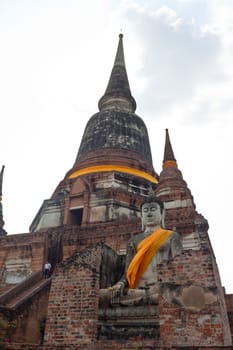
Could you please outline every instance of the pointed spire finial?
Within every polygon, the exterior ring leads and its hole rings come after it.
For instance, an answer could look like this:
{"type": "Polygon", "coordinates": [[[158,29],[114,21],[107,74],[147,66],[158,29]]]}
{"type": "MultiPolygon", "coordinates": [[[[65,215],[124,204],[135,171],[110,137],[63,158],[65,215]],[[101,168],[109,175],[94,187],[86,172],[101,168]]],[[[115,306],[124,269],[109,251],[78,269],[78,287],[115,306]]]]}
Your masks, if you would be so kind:
{"type": "Polygon", "coordinates": [[[177,167],[177,163],[174,154],[171,144],[169,134],[168,129],[165,129],[166,134],[165,143],[164,155],[163,164],[163,170],[164,168],[173,167],[177,167]]]}
{"type": "Polygon", "coordinates": [[[2,193],[2,189],[3,179],[3,175],[5,166],[3,164],[0,174],[0,200],[1,202],[2,193]]]}
{"type": "Polygon", "coordinates": [[[2,234],[6,235],[8,233],[3,229],[4,223],[5,225],[3,218],[3,214],[2,205],[1,200],[2,202],[2,192],[3,176],[5,166],[3,164],[0,174],[0,235],[2,234]]]}
{"type": "Polygon", "coordinates": [[[136,109],[136,102],[131,94],[125,63],[123,44],[123,35],[121,32],[119,35],[119,40],[116,54],[113,67],[107,87],[105,93],[99,101],[99,111],[110,109],[118,109],[129,112],[134,113],[136,109]]]}
{"type": "Polygon", "coordinates": [[[123,46],[123,35],[121,32],[119,35],[119,41],[117,50],[115,58],[114,66],[121,65],[124,67],[125,67],[124,51],[123,46]]]}

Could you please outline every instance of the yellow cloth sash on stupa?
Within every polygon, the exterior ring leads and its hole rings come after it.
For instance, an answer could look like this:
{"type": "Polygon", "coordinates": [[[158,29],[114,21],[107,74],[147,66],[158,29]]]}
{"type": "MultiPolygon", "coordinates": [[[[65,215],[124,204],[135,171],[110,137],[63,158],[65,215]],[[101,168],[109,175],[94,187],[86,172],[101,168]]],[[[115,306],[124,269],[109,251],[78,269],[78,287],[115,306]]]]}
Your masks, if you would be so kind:
{"type": "Polygon", "coordinates": [[[136,288],[139,283],[142,276],[146,270],[152,259],[158,250],[171,234],[173,232],[170,230],[166,230],[159,228],[150,235],[140,242],[137,247],[137,253],[133,258],[128,268],[126,276],[128,282],[129,288],[136,288]]]}
{"type": "Polygon", "coordinates": [[[69,178],[72,179],[77,177],[83,175],[100,172],[106,172],[115,171],[128,174],[137,176],[145,179],[148,180],[153,183],[158,183],[157,179],[151,175],[143,171],[138,169],[125,166],[107,164],[105,165],[99,165],[88,167],[78,170],[75,171],[69,175],[69,178]]]}

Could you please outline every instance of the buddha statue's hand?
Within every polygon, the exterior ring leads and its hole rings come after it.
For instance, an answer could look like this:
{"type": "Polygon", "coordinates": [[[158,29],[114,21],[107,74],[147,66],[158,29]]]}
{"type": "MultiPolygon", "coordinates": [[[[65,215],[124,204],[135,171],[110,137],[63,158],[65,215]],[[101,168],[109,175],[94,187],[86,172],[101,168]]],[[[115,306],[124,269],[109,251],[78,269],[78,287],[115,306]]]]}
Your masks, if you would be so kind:
{"type": "Polygon", "coordinates": [[[122,280],[116,283],[116,284],[109,288],[111,291],[111,302],[114,303],[118,303],[120,299],[120,298],[124,293],[126,285],[126,281],[122,280]]]}

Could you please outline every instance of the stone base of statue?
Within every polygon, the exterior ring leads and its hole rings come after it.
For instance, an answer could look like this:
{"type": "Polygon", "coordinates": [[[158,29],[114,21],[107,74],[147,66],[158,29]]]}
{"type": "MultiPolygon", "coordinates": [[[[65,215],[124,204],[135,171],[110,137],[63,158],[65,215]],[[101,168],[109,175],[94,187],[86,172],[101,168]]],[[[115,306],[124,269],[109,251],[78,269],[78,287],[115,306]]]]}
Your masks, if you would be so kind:
{"type": "Polygon", "coordinates": [[[142,337],[144,339],[152,339],[156,340],[159,339],[159,326],[158,311],[156,305],[143,305],[135,307],[133,306],[122,306],[115,304],[110,307],[99,307],[98,332],[98,339],[107,339],[126,340],[132,338],[142,337]]]}
{"type": "Polygon", "coordinates": [[[133,290],[128,290],[127,294],[120,297],[116,297],[112,298],[111,290],[102,289],[104,290],[100,290],[99,299],[98,337],[100,339],[109,339],[126,340],[132,338],[142,337],[144,339],[152,339],[156,340],[159,339],[159,329],[158,306],[157,301],[155,297],[149,298],[148,291],[143,289],[133,290]]]}

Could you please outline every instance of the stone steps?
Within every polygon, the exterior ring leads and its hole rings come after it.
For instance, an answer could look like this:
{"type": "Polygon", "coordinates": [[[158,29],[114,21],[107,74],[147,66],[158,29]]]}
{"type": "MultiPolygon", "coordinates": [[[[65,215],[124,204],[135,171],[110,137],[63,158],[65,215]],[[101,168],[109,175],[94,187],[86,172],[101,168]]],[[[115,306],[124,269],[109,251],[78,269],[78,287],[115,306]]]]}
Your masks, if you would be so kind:
{"type": "Polygon", "coordinates": [[[50,283],[50,279],[42,279],[42,280],[38,282],[34,285],[29,288],[27,288],[24,292],[20,293],[17,297],[13,298],[10,302],[5,305],[6,307],[11,308],[15,308],[20,305],[24,302],[29,298],[31,297],[41,290],[43,286],[48,284],[49,281],[50,283]]]}
{"type": "Polygon", "coordinates": [[[42,275],[37,273],[37,276],[31,276],[26,280],[20,283],[16,286],[7,291],[0,295],[0,306],[10,309],[15,309],[37,293],[45,286],[51,282],[51,278],[45,279],[42,275]]]}

